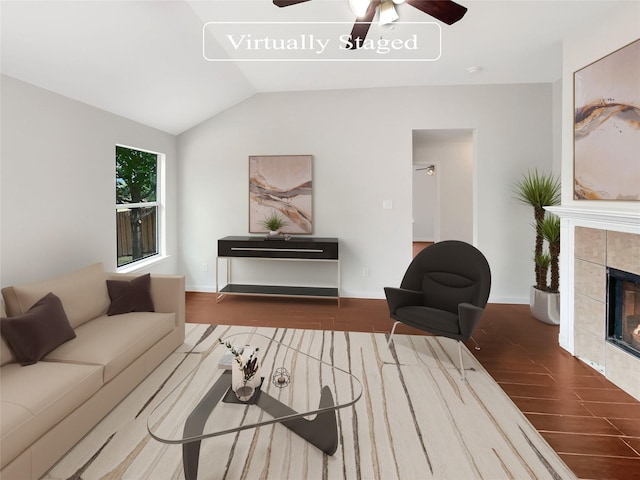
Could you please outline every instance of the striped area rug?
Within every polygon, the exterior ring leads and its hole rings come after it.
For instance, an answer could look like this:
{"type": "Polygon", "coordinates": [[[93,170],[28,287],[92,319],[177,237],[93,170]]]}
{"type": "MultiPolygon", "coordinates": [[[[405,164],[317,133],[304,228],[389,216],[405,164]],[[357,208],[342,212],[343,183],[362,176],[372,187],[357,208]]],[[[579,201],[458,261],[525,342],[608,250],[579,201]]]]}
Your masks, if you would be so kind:
{"type": "MultiPolygon", "coordinates": [[[[388,348],[385,334],[295,330],[294,335],[308,336],[305,342],[320,342],[329,347],[336,366],[349,370],[361,380],[364,390],[362,397],[354,406],[338,410],[340,444],[335,455],[329,457],[278,423],[202,441],[198,479],[292,479],[406,480],[525,479],[575,479],[574,475],[470,353],[463,351],[468,381],[462,382],[457,366],[457,344],[447,339],[423,336],[395,335],[392,348],[388,348]]],[[[216,348],[218,339],[250,329],[271,337],[276,329],[201,325],[188,324],[186,343],[168,358],[55,466],[43,478],[52,480],[75,479],[121,479],[144,480],[183,479],[181,446],[162,444],[151,438],[146,429],[147,416],[154,406],[193,368],[215,369],[223,349],[216,348]]]]}

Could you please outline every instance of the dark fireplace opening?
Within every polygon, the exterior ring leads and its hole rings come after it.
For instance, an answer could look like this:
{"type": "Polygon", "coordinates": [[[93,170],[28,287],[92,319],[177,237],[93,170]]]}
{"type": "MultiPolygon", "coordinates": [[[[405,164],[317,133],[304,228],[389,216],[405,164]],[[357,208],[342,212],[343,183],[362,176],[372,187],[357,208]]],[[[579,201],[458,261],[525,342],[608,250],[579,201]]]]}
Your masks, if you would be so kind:
{"type": "Polygon", "coordinates": [[[607,312],[607,341],[640,358],[640,275],[622,271],[612,268],[607,268],[607,312]]]}

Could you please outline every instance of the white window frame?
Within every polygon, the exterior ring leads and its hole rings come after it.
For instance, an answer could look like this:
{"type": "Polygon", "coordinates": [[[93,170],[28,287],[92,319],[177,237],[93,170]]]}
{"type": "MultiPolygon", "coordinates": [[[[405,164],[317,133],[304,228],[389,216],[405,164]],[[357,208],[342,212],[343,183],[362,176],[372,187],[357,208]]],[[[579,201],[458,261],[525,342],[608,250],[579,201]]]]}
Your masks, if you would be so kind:
{"type": "MultiPolygon", "coordinates": [[[[142,270],[163,262],[168,259],[166,248],[166,187],[165,183],[166,173],[166,155],[160,152],[122,144],[116,144],[116,147],[121,147],[148,153],[156,155],[157,162],[156,181],[156,202],[151,202],[124,204],[115,203],[115,213],[118,209],[127,208],[152,207],[157,207],[156,230],[157,253],[134,262],[118,267],[117,248],[116,244],[116,255],[115,264],[117,273],[130,273],[142,270]]],[[[117,222],[115,228],[115,233],[117,238],[117,222]]]]}

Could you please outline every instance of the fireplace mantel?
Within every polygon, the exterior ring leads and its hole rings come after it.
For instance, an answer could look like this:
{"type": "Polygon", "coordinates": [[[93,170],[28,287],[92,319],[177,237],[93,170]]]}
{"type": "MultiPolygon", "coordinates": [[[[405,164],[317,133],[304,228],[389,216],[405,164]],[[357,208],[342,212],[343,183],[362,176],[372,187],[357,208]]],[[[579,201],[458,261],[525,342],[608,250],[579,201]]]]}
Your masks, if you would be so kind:
{"type": "Polygon", "coordinates": [[[580,223],[584,222],[589,223],[595,223],[605,225],[606,229],[622,231],[640,234],[640,205],[634,208],[615,210],[609,208],[595,207],[587,207],[572,205],[560,205],[562,206],[545,207],[545,209],[555,214],[562,219],[569,219],[580,223]]]}

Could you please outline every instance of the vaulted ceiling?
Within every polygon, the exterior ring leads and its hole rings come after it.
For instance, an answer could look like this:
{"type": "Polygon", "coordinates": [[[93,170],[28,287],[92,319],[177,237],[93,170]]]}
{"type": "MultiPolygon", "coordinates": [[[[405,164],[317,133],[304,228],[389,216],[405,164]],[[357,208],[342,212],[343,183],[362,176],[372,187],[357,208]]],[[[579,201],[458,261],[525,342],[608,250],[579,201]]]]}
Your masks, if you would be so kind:
{"type": "Polygon", "coordinates": [[[219,25],[242,22],[241,33],[259,38],[259,24],[271,25],[275,22],[294,22],[296,34],[325,38],[349,33],[354,19],[347,0],[314,0],[280,9],[269,0],[186,1],[1,1],[0,5],[1,27],[1,73],[173,134],[178,134],[257,93],[264,92],[409,86],[554,82],[561,77],[562,39],[578,30],[586,30],[625,2],[607,1],[580,1],[512,0],[506,1],[457,0],[469,10],[463,19],[451,26],[439,22],[406,3],[396,7],[401,20],[392,25],[378,26],[376,17],[367,36],[371,40],[427,35],[426,22],[436,22],[441,33],[439,59],[431,61],[352,61],[360,52],[344,51],[338,61],[309,61],[312,55],[302,61],[237,61],[236,54],[219,25]],[[468,73],[469,67],[481,67],[476,73],[468,73]]]}

